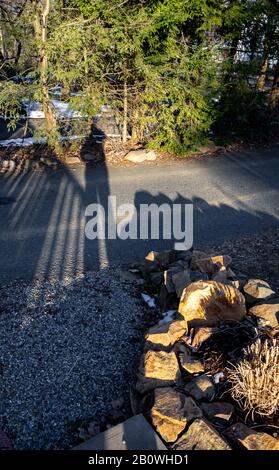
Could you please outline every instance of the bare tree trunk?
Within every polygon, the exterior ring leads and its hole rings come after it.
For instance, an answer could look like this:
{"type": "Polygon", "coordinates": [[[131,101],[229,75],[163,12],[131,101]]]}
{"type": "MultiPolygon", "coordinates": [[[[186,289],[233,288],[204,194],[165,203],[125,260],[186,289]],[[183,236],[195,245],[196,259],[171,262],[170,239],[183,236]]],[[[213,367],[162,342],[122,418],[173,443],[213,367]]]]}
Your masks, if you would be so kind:
{"type": "Polygon", "coordinates": [[[278,56],[277,63],[275,69],[273,83],[270,93],[269,98],[269,108],[272,112],[273,111],[279,106],[279,54],[278,56]]]}
{"type": "Polygon", "coordinates": [[[238,45],[239,41],[239,38],[234,38],[232,41],[232,42],[229,53],[229,58],[231,59],[232,63],[234,62],[236,54],[237,54],[238,45]]]}
{"type": "Polygon", "coordinates": [[[268,60],[269,53],[268,46],[266,46],[264,51],[263,58],[258,79],[257,86],[257,90],[262,91],[264,91],[266,82],[266,77],[269,65],[269,58],[268,60]]]}
{"type": "Polygon", "coordinates": [[[56,119],[54,114],[52,110],[52,106],[49,97],[47,80],[48,64],[48,60],[46,51],[47,31],[47,23],[48,17],[50,10],[50,0],[44,0],[44,4],[42,12],[41,23],[42,26],[41,31],[41,40],[42,44],[41,49],[41,61],[40,59],[41,67],[42,90],[43,92],[43,108],[45,115],[45,123],[47,132],[51,132],[56,126],[56,119]]]}
{"type": "Polygon", "coordinates": [[[232,75],[231,74],[231,65],[233,65],[235,60],[235,58],[237,51],[239,40],[238,38],[234,38],[229,48],[224,56],[225,60],[230,64],[230,66],[224,77],[224,81],[226,84],[230,83],[232,75]]]}
{"type": "Polygon", "coordinates": [[[39,44],[39,70],[41,79],[42,99],[43,109],[45,116],[45,128],[48,133],[54,130],[57,124],[55,116],[53,112],[52,105],[49,97],[47,77],[48,73],[48,59],[46,50],[47,34],[47,23],[50,10],[50,0],[42,0],[42,4],[41,9],[36,0],[35,1],[35,15],[34,28],[38,44],[39,44]]]}
{"type": "Polygon", "coordinates": [[[127,137],[128,117],[128,95],[127,80],[125,77],[123,87],[123,122],[122,139],[123,143],[126,143],[127,141],[127,137]]]}
{"type": "Polygon", "coordinates": [[[133,142],[137,142],[142,139],[142,135],[140,123],[140,117],[138,105],[138,101],[136,97],[135,98],[133,102],[132,117],[132,135],[131,137],[133,142]]]}
{"type": "Polygon", "coordinates": [[[15,56],[14,63],[16,67],[17,67],[17,66],[19,62],[22,50],[22,45],[21,41],[16,41],[15,48],[15,56]]]}
{"type": "Polygon", "coordinates": [[[5,42],[3,30],[2,29],[0,25],[0,53],[2,57],[2,60],[5,60],[6,58],[5,42]]]}
{"type": "Polygon", "coordinates": [[[271,30],[271,26],[268,22],[263,47],[263,53],[261,66],[257,84],[257,90],[260,91],[264,91],[265,89],[267,75],[269,64],[269,57],[270,49],[271,37],[272,33],[271,30]]]}

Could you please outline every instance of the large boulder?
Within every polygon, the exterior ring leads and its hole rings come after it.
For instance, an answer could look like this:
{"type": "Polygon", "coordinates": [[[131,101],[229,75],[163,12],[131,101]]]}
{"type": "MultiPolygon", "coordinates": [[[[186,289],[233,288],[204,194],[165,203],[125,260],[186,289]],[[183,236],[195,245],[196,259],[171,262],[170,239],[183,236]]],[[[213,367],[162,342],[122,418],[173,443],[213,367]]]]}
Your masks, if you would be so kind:
{"type": "Polygon", "coordinates": [[[210,326],[217,325],[224,322],[238,322],[242,320],[246,314],[245,301],[244,297],[235,287],[212,281],[198,281],[185,288],[181,297],[178,311],[185,319],[189,326],[210,326]]]}
{"type": "Polygon", "coordinates": [[[166,442],[174,442],[185,428],[187,424],[195,418],[202,417],[202,412],[193,399],[180,392],[168,387],[169,388],[157,388],[154,392],[154,404],[150,412],[152,423],[156,430],[166,442]]]}
{"type": "Polygon", "coordinates": [[[151,350],[144,353],[142,357],[138,375],[138,380],[136,384],[136,388],[140,393],[144,393],[158,387],[162,387],[174,385],[180,378],[180,373],[178,361],[174,352],[156,351],[151,350]]]}
{"type": "Polygon", "coordinates": [[[262,432],[257,432],[253,429],[252,429],[241,423],[236,423],[229,428],[226,432],[226,435],[231,442],[237,444],[242,448],[249,450],[279,450],[279,440],[273,437],[266,433],[262,432]]]}
{"type": "Polygon", "coordinates": [[[247,303],[252,305],[258,302],[266,301],[267,300],[275,296],[275,292],[271,289],[270,285],[265,281],[257,279],[250,279],[243,287],[244,295],[247,303]]]}
{"type": "Polygon", "coordinates": [[[274,298],[261,303],[259,303],[255,305],[249,310],[249,314],[258,318],[261,318],[265,320],[271,327],[275,328],[279,327],[279,298],[274,298]]]}
{"type": "Polygon", "coordinates": [[[183,434],[173,446],[173,449],[177,451],[202,450],[232,450],[228,443],[224,440],[214,427],[210,424],[204,419],[196,419],[190,426],[186,433],[183,434]]]}
{"type": "Polygon", "coordinates": [[[168,349],[172,347],[185,333],[187,328],[187,323],[184,321],[175,321],[171,322],[157,325],[149,329],[145,337],[146,342],[146,346],[153,349],[168,349]]]}

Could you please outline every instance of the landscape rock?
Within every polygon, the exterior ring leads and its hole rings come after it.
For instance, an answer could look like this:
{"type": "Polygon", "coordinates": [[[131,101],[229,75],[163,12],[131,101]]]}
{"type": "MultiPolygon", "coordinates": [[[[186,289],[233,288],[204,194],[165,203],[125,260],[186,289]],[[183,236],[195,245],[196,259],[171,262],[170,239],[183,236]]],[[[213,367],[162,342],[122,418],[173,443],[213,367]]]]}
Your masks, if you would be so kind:
{"type": "Polygon", "coordinates": [[[158,254],[156,259],[157,259],[163,268],[168,268],[168,266],[176,261],[176,254],[175,250],[166,250],[159,253],[158,254]]]}
{"type": "Polygon", "coordinates": [[[180,250],[176,251],[176,255],[178,260],[186,261],[189,264],[192,258],[192,252],[193,251],[189,250],[178,251],[180,250]]]}
{"type": "Polygon", "coordinates": [[[191,279],[190,275],[189,270],[184,270],[173,274],[172,281],[173,284],[178,298],[180,298],[185,287],[186,287],[191,283],[191,279]]]}
{"type": "Polygon", "coordinates": [[[241,282],[238,280],[232,280],[231,282],[230,280],[230,284],[234,287],[239,290],[241,289],[241,282]]]}
{"type": "Polygon", "coordinates": [[[80,163],[80,159],[78,157],[72,156],[67,156],[66,160],[66,164],[71,165],[75,164],[79,164],[80,163]]]}
{"type": "Polygon", "coordinates": [[[149,394],[143,395],[138,392],[135,386],[131,386],[129,395],[130,401],[130,405],[133,415],[141,414],[145,414],[146,411],[151,407],[153,402],[152,395],[153,394],[149,394]]]}
{"type": "Polygon", "coordinates": [[[159,253],[154,251],[151,251],[146,255],[145,260],[150,261],[154,261],[156,260],[159,253]]]}
{"type": "Polygon", "coordinates": [[[211,275],[218,271],[221,267],[226,267],[230,264],[232,260],[230,256],[226,255],[224,256],[212,256],[204,258],[197,259],[194,264],[195,268],[204,273],[211,275]]]}
{"type": "Polygon", "coordinates": [[[152,161],[156,160],[157,156],[155,152],[151,150],[141,149],[137,150],[131,151],[123,158],[126,160],[135,163],[142,163],[145,161],[152,161]]]}
{"type": "Polygon", "coordinates": [[[158,298],[158,303],[160,306],[163,312],[168,310],[171,309],[171,308],[173,297],[176,294],[170,293],[168,292],[165,285],[163,284],[162,283],[160,290],[158,298]]]}
{"type": "Polygon", "coordinates": [[[217,282],[226,283],[228,280],[228,274],[227,270],[225,266],[223,266],[214,274],[213,274],[211,279],[217,282]]]}
{"type": "Polygon", "coordinates": [[[234,411],[234,407],[231,403],[223,402],[215,402],[211,403],[202,403],[200,406],[205,416],[211,421],[211,420],[215,420],[219,422],[225,422],[225,423],[229,422],[232,416],[234,411]]]}
{"type": "Polygon", "coordinates": [[[213,399],[215,394],[215,387],[213,382],[208,376],[204,374],[195,378],[189,382],[184,386],[185,391],[198,401],[207,400],[209,401],[213,399]]]}
{"type": "Polygon", "coordinates": [[[279,450],[279,440],[273,437],[266,433],[262,432],[257,432],[254,430],[241,423],[236,423],[229,428],[226,432],[226,436],[232,443],[236,443],[242,448],[249,450],[279,450]]]}
{"type": "Polygon", "coordinates": [[[279,298],[274,298],[261,303],[259,303],[250,308],[249,313],[251,315],[259,318],[263,318],[272,328],[276,328],[279,327],[279,298]]]}
{"type": "Polygon", "coordinates": [[[208,254],[202,251],[198,250],[193,250],[192,255],[191,261],[191,265],[190,266],[192,270],[194,270],[198,269],[196,264],[198,260],[207,258],[208,256],[208,254]]]}
{"type": "Polygon", "coordinates": [[[246,313],[245,300],[243,296],[237,289],[230,285],[227,285],[213,281],[198,281],[185,288],[181,297],[178,311],[183,316],[190,326],[212,326],[224,322],[241,321],[244,317],[246,313]]]}
{"type": "Polygon", "coordinates": [[[186,433],[183,434],[173,446],[172,448],[177,451],[202,450],[232,450],[228,443],[224,440],[214,427],[210,424],[204,419],[196,419],[190,426],[186,433]]]}
{"type": "Polygon", "coordinates": [[[215,327],[199,327],[195,329],[194,335],[192,339],[191,344],[192,347],[197,349],[202,346],[203,343],[205,342],[215,334],[219,329],[215,327]]]}
{"type": "Polygon", "coordinates": [[[191,282],[204,281],[205,281],[209,280],[209,276],[206,274],[199,271],[192,271],[191,269],[190,274],[190,276],[191,282]]]}
{"type": "Polygon", "coordinates": [[[245,298],[247,302],[248,303],[253,305],[255,303],[267,300],[269,300],[273,295],[274,297],[275,293],[267,282],[259,279],[251,279],[244,285],[243,289],[245,298]]]}
{"type": "Polygon", "coordinates": [[[146,153],[146,160],[149,161],[155,161],[157,159],[157,155],[155,151],[151,150],[148,150],[146,153]]]}
{"type": "Polygon", "coordinates": [[[180,270],[184,270],[189,268],[189,263],[187,261],[183,260],[176,260],[176,261],[170,264],[169,267],[170,268],[179,268],[180,270]]]}
{"type": "Polygon", "coordinates": [[[154,287],[155,287],[159,289],[161,285],[164,281],[164,273],[162,272],[152,272],[154,273],[150,273],[149,276],[150,281],[154,287]]]}
{"type": "Polygon", "coordinates": [[[150,412],[152,423],[156,430],[166,442],[174,442],[185,428],[187,424],[195,418],[202,417],[202,412],[193,399],[174,389],[169,387],[167,388],[157,388],[154,392],[154,404],[150,412]]]}
{"type": "Polygon", "coordinates": [[[187,324],[185,321],[175,321],[166,323],[159,325],[153,326],[155,327],[150,328],[145,337],[147,343],[147,347],[152,347],[153,350],[156,346],[160,348],[164,347],[165,348],[169,348],[177,342],[186,332],[187,324]]]}
{"type": "Polygon", "coordinates": [[[175,286],[173,280],[173,276],[182,270],[181,269],[180,267],[173,267],[169,269],[165,271],[164,272],[164,283],[168,292],[171,293],[176,292],[175,286]]]}
{"type": "Polygon", "coordinates": [[[204,366],[202,361],[194,356],[188,353],[188,352],[185,347],[185,351],[179,356],[179,361],[182,368],[183,369],[190,374],[198,374],[204,372],[204,366]]]}
{"type": "Polygon", "coordinates": [[[154,351],[148,351],[142,355],[136,388],[140,393],[144,393],[158,387],[162,387],[174,385],[176,381],[180,379],[179,365],[176,356],[174,352],[154,351]]]}
{"type": "Polygon", "coordinates": [[[157,260],[152,261],[146,260],[145,260],[140,264],[139,268],[143,276],[144,277],[148,276],[150,273],[157,272],[161,269],[157,260]]]}

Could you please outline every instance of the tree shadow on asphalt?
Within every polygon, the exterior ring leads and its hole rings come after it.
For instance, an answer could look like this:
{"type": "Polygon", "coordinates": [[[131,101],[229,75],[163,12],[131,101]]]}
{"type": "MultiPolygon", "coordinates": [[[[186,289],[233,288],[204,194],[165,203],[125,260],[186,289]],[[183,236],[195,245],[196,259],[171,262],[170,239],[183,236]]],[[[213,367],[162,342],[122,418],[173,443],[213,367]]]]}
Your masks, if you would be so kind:
{"type": "MultiPolygon", "coordinates": [[[[0,215],[1,221],[0,242],[1,264],[1,282],[21,277],[31,280],[38,277],[62,279],[65,275],[74,276],[78,273],[122,262],[137,260],[144,257],[148,251],[174,248],[174,236],[168,240],[163,240],[163,225],[161,220],[158,239],[140,239],[140,210],[143,204],[169,205],[178,204],[182,206],[182,221],[185,205],[193,204],[194,220],[194,245],[200,247],[213,239],[218,243],[231,238],[231,234],[239,232],[239,236],[257,233],[266,227],[270,228],[278,226],[278,217],[265,211],[253,211],[235,198],[235,205],[209,203],[201,197],[195,196],[188,198],[178,192],[173,199],[163,192],[153,193],[135,188],[134,200],[125,202],[134,204],[136,209],[137,227],[137,239],[97,239],[91,240],[85,237],[85,224],[91,217],[85,217],[86,208],[92,204],[101,204],[107,217],[109,209],[109,197],[111,193],[108,168],[106,164],[102,138],[94,148],[93,153],[98,153],[98,166],[88,160],[85,164],[83,172],[75,173],[75,169],[62,164],[59,159],[60,168],[56,170],[45,170],[39,173],[33,172],[25,174],[9,172],[1,175],[0,198],[0,215]]],[[[52,152],[51,159],[58,162],[56,154],[52,152]]],[[[81,153],[88,150],[88,142],[86,142],[81,153]]],[[[261,186],[267,188],[268,182],[261,182],[261,186]]],[[[105,223],[107,232],[108,222],[106,217],[105,223]]],[[[255,188],[258,181],[255,175],[255,188]]],[[[123,181],[123,186],[128,182],[123,181]]]]}

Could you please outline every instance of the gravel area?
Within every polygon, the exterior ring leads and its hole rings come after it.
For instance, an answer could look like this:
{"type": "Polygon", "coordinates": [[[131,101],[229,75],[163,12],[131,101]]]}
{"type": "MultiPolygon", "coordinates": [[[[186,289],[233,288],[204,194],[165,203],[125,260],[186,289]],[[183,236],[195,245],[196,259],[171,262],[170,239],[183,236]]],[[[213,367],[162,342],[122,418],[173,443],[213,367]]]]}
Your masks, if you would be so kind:
{"type": "Polygon", "coordinates": [[[73,279],[67,279],[62,282],[35,282],[29,285],[19,282],[0,288],[0,428],[9,435],[15,449],[66,449],[78,443],[78,426],[83,420],[94,419],[110,410],[112,401],[122,396],[128,402],[129,388],[134,368],[140,352],[141,338],[137,329],[142,324],[144,311],[138,299],[132,296],[133,288],[121,281],[118,271],[107,269],[73,279]]]}
{"type": "MultiPolygon", "coordinates": [[[[140,353],[142,336],[146,326],[145,309],[130,283],[122,279],[119,269],[106,269],[58,282],[45,282],[39,281],[29,284],[18,282],[0,288],[0,429],[9,435],[15,449],[66,449],[78,443],[78,428],[84,422],[98,421],[112,410],[112,401],[124,398],[125,404],[129,403],[129,388],[140,353]]],[[[205,251],[232,255],[233,268],[255,278],[267,280],[275,290],[279,291],[279,229],[252,237],[245,237],[216,246],[211,246],[205,251]]]]}
{"type": "Polygon", "coordinates": [[[253,278],[258,278],[267,281],[275,291],[279,292],[279,229],[274,229],[258,235],[242,237],[235,240],[227,241],[221,245],[207,248],[208,253],[218,253],[227,254],[232,257],[232,268],[242,272],[253,278]]]}

